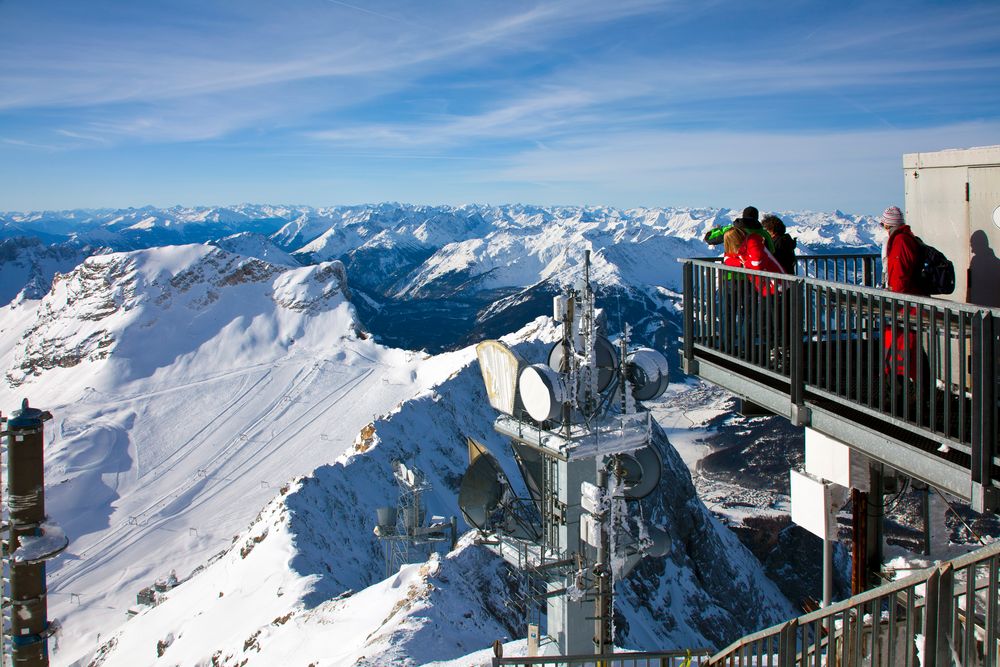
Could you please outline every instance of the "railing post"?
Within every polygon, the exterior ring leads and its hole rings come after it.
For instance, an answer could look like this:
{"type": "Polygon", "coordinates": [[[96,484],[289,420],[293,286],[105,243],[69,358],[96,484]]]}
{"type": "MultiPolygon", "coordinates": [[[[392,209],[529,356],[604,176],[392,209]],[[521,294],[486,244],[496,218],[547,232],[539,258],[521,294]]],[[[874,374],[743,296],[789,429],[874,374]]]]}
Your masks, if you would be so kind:
{"type": "Polygon", "coordinates": [[[683,346],[682,369],[686,374],[694,374],[698,372],[697,363],[694,358],[694,312],[693,265],[692,261],[685,261],[683,265],[683,346]]]}
{"type": "Polygon", "coordinates": [[[1000,505],[997,490],[993,487],[992,468],[996,445],[995,441],[996,429],[996,352],[997,344],[993,316],[989,311],[979,311],[972,319],[972,380],[971,485],[971,497],[973,510],[981,513],[995,511],[1000,505]]]}
{"type": "Polygon", "coordinates": [[[797,643],[796,638],[798,626],[798,619],[791,619],[779,630],[777,663],[778,667],[794,667],[796,663],[796,655],[797,643]]]}
{"type": "Polygon", "coordinates": [[[937,652],[938,626],[938,620],[937,611],[941,585],[939,569],[934,569],[926,580],[924,597],[923,620],[923,634],[924,638],[923,655],[930,657],[930,664],[934,664],[933,659],[937,652]]]}
{"type": "Polygon", "coordinates": [[[924,622],[924,664],[933,665],[951,665],[953,638],[951,634],[953,626],[953,600],[954,570],[951,562],[946,562],[934,570],[928,578],[925,589],[924,622]]]}
{"type": "Polygon", "coordinates": [[[870,287],[875,287],[875,267],[874,258],[868,257],[862,258],[863,270],[863,286],[870,287]]]}
{"type": "Polygon", "coordinates": [[[788,282],[791,301],[790,305],[789,342],[790,417],[793,424],[797,426],[804,426],[810,423],[809,411],[804,404],[805,366],[805,338],[807,334],[805,323],[806,306],[805,301],[806,282],[803,278],[788,282]]]}

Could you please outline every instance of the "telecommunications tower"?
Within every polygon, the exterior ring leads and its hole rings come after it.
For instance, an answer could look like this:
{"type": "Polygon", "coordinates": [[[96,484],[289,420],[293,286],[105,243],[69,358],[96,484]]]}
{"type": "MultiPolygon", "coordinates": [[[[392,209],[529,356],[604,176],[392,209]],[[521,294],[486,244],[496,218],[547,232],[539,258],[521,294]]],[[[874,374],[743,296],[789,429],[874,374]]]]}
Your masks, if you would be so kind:
{"type": "Polygon", "coordinates": [[[377,522],[374,531],[384,548],[386,577],[392,575],[403,564],[411,562],[411,551],[419,549],[421,557],[426,559],[428,550],[439,544],[447,544],[454,550],[457,537],[457,522],[455,517],[448,518],[433,516],[429,524],[425,524],[426,512],[421,496],[431,490],[431,485],[420,471],[395,459],[392,463],[393,473],[399,488],[399,498],[396,507],[380,507],[376,509],[377,522]]]}
{"type": "Polygon", "coordinates": [[[664,531],[646,525],[633,509],[636,501],[654,492],[662,472],[660,453],[651,438],[651,416],[639,403],[662,395],[667,386],[668,365],[662,354],[650,348],[629,349],[627,328],[617,345],[600,333],[590,277],[590,251],[586,251],[581,279],[554,299],[554,319],[562,328],[562,339],[550,348],[546,363],[530,363],[498,340],[479,343],[477,353],[490,404],[501,413],[493,427],[508,438],[529,497],[517,498],[496,457],[481,444],[469,441],[469,466],[461,482],[459,504],[465,520],[480,531],[480,542],[544,586],[547,626],[542,634],[557,644],[561,655],[613,652],[613,580],[627,574],[643,555],[666,556],[670,543],[664,531]]]}

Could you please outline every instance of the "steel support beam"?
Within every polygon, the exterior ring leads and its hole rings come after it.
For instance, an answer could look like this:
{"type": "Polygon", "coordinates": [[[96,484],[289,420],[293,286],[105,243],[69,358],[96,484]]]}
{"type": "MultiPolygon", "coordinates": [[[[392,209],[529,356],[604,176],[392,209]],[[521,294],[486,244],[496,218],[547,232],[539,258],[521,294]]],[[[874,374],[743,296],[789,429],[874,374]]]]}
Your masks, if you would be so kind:
{"type": "Polygon", "coordinates": [[[932,454],[898,441],[889,439],[886,435],[869,429],[858,423],[814,405],[810,405],[812,428],[836,438],[873,459],[933,486],[946,491],[967,501],[971,500],[971,486],[968,471],[960,466],[932,454]]]}
{"type": "Polygon", "coordinates": [[[972,337],[973,352],[971,357],[972,363],[972,429],[971,498],[973,509],[979,512],[1000,510],[1000,495],[993,484],[992,468],[997,445],[996,414],[997,410],[996,393],[997,378],[995,373],[996,367],[997,341],[993,314],[984,311],[976,314],[973,320],[972,337]]]}
{"type": "Polygon", "coordinates": [[[699,376],[706,380],[722,387],[741,397],[766,409],[773,413],[787,418],[791,418],[791,405],[787,394],[735,373],[729,369],[723,368],[701,358],[699,362],[699,376]]]}

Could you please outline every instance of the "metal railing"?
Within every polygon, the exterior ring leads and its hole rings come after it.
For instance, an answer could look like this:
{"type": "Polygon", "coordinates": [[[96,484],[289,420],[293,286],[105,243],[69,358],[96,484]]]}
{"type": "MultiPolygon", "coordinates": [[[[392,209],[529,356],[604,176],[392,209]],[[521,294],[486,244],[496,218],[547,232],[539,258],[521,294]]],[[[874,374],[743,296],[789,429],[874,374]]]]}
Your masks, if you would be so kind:
{"type": "Polygon", "coordinates": [[[836,282],[860,286],[874,287],[880,284],[881,276],[881,264],[879,255],[869,254],[840,254],[836,255],[820,255],[796,256],[796,275],[803,277],[836,282]]]}
{"type": "Polygon", "coordinates": [[[744,637],[712,656],[707,664],[713,666],[784,667],[822,665],[908,667],[920,665],[994,666],[1000,654],[1000,624],[997,617],[1000,604],[1000,546],[999,542],[944,564],[918,571],[912,575],[792,620],[744,637]]]}
{"type": "Polygon", "coordinates": [[[634,652],[594,655],[522,657],[493,658],[492,667],[510,666],[525,667],[699,667],[707,664],[711,652],[705,648],[694,651],[680,650],[653,652],[634,652]]]}
{"type": "Polygon", "coordinates": [[[795,422],[807,424],[807,403],[850,409],[856,417],[879,420],[917,436],[938,455],[970,471],[974,504],[978,507],[997,506],[997,493],[993,487],[1000,390],[1000,310],[890,292],[872,286],[878,279],[877,256],[848,256],[799,257],[802,276],[759,272],[719,264],[717,260],[684,260],[684,358],[687,365],[705,352],[716,359],[728,359],[753,372],[788,394],[795,422]],[[837,281],[817,278],[808,275],[836,276],[837,281]]]}

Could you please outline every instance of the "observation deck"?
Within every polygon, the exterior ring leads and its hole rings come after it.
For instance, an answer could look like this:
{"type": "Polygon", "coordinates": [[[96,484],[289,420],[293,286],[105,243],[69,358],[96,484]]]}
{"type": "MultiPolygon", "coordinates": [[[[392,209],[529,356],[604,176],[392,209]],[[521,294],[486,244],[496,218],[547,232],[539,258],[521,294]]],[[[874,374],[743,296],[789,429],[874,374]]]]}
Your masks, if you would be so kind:
{"type": "Polygon", "coordinates": [[[773,274],[725,266],[716,258],[683,259],[683,369],[788,419],[836,439],[876,461],[970,502],[977,512],[1000,510],[1000,466],[997,459],[1000,345],[1000,309],[899,294],[878,288],[880,256],[876,254],[799,256],[796,275],[773,274]]]}

